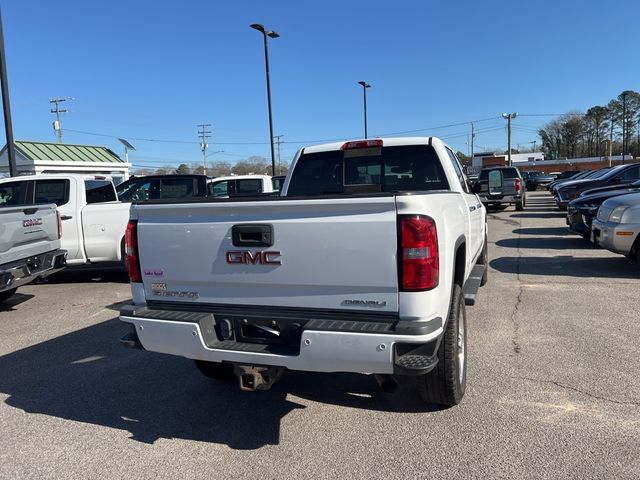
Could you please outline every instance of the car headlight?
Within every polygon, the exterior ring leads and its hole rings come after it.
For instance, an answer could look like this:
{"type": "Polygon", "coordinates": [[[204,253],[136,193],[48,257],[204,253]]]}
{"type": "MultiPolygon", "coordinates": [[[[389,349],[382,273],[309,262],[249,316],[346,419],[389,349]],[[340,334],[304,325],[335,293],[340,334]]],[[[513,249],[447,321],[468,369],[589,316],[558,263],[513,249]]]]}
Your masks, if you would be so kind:
{"type": "Polygon", "coordinates": [[[626,205],[622,205],[613,209],[609,216],[608,221],[614,223],[620,223],[622,216],[627,208],[630,206],[626,205]]]}

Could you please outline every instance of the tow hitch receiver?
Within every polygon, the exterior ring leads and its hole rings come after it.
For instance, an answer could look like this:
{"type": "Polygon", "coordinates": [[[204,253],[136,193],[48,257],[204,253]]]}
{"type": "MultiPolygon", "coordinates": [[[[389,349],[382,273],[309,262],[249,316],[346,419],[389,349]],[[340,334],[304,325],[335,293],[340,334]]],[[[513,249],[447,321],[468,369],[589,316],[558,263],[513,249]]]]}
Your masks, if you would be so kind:
{"type": "Polygon", "coordinates": [[[240,389],[243,391],[269,390],[276,381],[281,377],[284,372],[284,367],[267,366],[269,367],[257,366],[235,365],[235,373],[239,380],[240,389]]]}

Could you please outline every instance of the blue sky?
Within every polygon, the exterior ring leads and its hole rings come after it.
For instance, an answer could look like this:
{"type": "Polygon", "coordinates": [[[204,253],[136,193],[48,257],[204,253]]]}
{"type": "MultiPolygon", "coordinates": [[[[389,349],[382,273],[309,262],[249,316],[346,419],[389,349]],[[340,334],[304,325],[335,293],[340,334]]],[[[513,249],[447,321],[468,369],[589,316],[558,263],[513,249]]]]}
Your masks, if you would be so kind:
{"type": "MultiPolygon", "coordinates": [[[[129,157],[137,167],[200,162],[196,124],[211,123],[213,131],[209,151],[225,150],[209,158],[234,162],[255,154],[270,159],[263,44],[261,35],[248,27],[257,21],[282,35],[269,43],[275,135],[283,135],[282,160],[288,162],[301,145],[363,136],[362,88],[356,82],[363,79],[373,86],[368,91],[369,137],[418,130],[417,135],[437,135],[466,154],[469,125],[434,127],[491,118],[476,124],[478,148],[506,148],[505,121],[498,117],[503,111],[533,115],[582,110],[606,103],[625,89],[640,90],[639,36],[640,3],[634,0],[582,1],[375,1],[200,1],[162,2],[146,0],[108,2],[1,0],[15,139],[55,141],[48,99],[57,96],[74,97],[62,119],[64,142],[107,145],[121,155],[123,150],[113,135],[128,138],[138,149],[129,157]],[[174,140],[150,142],[141,139],[174,140]]],[[[513,145],[530,146],[536,138],[535,129],[554,117],[520,116],[514,121],[513,145]]]]}

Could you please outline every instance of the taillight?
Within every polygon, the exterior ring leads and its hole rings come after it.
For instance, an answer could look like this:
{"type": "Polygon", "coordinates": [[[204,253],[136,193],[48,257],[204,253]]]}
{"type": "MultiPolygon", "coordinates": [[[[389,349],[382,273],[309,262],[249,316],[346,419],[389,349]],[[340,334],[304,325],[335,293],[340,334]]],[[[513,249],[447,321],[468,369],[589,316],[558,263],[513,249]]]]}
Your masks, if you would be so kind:
{"type": "Polygon", "coordinates": [[[516,192],[520,192],[521,190],[521,181],[520,179],[516,179],[515,182],[515,186],[516,192]]]}
{"type": "Polygon", "coordinates": [[[58,235],[58,239],[61,239],[62,237],[62,223],[61,214],[59,210],[56,210],[57,216],[58,235]]]}
{"type": "Polygon", "coordinates": [[[131,219],[127,225],[125,235],[125,243],[126,263],[129,277],[132,282],[141,282],[142,280],[138,253],[137,236],[137,221],[131,219]]]}
{"type": "Polygon", "coordinates": [[[439,285],[439,263],[437,230],[435,222],[431,217],[416,215],[406,216],[402,215],[399,220],[400,240],[399,263],[400,281],[401,291],[420,291],[432,289],[439,285]]]}
{"type": "Polygon", "coordinates": [[[347,142],[342,145],[342,150],[347,150],[361,148],[383,147],[383,140],[379,139],[375,139],[373,140],[369,140],[355,141],[347,142]]]}

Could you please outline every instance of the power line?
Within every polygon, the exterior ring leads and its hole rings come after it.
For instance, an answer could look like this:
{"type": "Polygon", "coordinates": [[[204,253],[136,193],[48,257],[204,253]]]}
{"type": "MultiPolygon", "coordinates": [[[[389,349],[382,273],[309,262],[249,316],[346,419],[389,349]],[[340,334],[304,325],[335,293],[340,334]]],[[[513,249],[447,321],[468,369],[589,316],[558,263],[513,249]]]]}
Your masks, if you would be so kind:
{"type": "MultiPolygon", "coordinates": [[[[127,135],[115,135],[71,129],[65,129],[65,131],[87,135],[111,138],[126,138],[136,141],[141,141],[163,143],[192,144],[200,144],[200,142],[172,139],[163,139],[153,138],[135,137],[127,135]]],[[[467,125],[471,122],[478,123],[497,119],[501,117],[489,117],[489,118],[453,123],[449,124],[399,132],[380,133],[376,136],[383,136],[400,135],[425,131],[435,130],[457,126],[467,125]]],[[[339,138],[304,140],[292,140],[280,142],[283,144],[300,144],[323,143],[342,141],[351,137],[345,136],[339,138]]],[[[219,142],[211,142],[212,145],[268,145],[270,142],[240,142],[223,141],[219,142]]]]}
{"type": "Polygon", "coordinates": [[[399,132],[386,133],[380,134],[378,136],[401,135],[411,133],[415,133],[423,131],[428,131],[446,128],[457,126],[466,125],[470,123],[478,123],[492,120],[501,118],[498,115],[493,117],[489,117],[487,118],[461,122],[438,126],[418,129],[399,132]]]}

